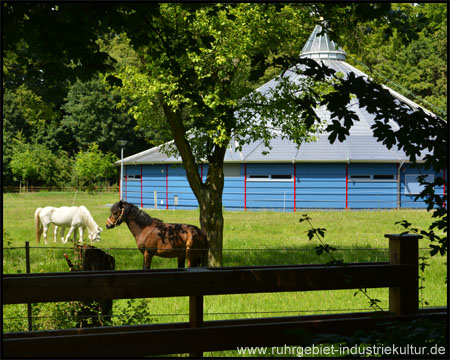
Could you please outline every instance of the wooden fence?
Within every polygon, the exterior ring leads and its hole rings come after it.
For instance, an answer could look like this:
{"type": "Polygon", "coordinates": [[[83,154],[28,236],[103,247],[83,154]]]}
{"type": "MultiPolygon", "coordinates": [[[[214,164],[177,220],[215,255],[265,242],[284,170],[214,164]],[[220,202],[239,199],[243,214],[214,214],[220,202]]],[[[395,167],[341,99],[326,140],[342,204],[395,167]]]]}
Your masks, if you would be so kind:
{"type": "Polygon", "coordinates": [[[389,287],[389,312],[384,313],[382,319],[406,320],[422,316],[441,318],[446,315],[446,308],[419,313],[418,298],[418,235],[385,235],[389,238],[390,262],[354,263],[341,266],[306,265],[176,269],[164,270],[21,274],[3,275],[3,304],[14,304],[43,302],[189,296],[189,323],[163,324],[6,333],[3,338],[3,356],[8,357],[46,357],[87,356],[126,357],[183,353],[199,356],[204,352],[233,349],[248,346],[273,346],[292,345],[301,343],[301,333],[351,335],[357,329],[372,329],[380,324],[380,317],[373,317],[374,312],[231,320],[203,321],[203,297],[209,295],[324,290],[389,287]]]}
{"type": "MultiPolygon", "coordinates": [[[[90,190],[88,186],[81,186],[77,187],[71,186],[35,186],[32,185],[28,186],[3,186],[3,193],[13,193],[42,192],[67,192],[86,191],[90,190]]],[[[92,191],[102,193],[119,192],[119,185],[97,185],[92,187],[92,191]]]]}

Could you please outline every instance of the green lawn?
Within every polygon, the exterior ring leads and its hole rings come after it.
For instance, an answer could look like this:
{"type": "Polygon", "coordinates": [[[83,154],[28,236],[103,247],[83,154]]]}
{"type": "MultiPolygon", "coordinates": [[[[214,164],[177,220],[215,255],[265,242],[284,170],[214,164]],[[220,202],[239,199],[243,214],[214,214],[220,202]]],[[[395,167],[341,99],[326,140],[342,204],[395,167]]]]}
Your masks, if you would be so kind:
{"type": "MultiPolygon", "coordinates": [[[[94,245],[102,248],[115,257],[117,270],[142,269],[143,259],[141,253],[137,251],[134,239],[125,224],[112,230],[106,230],[105,223],[110,213],[109,206],[118,200],[118,193],[101,194],[43,192],[22,194],[4,194],[3,239],[3,273],[14,273],[25,272],[25,241],[29,241],[31,248],[31,272],[69,271],[63,253],[72,254],[73,243],[62,245],[60,241],[53,243],[53,227],[50,228],[48,245],[37,245],[34,232],[34,212],[37,207],[83,205],[89,209],[95,220],[103,229],[101,242],[94,245]]],[[[313,248],[318,245],[316,240],[309,241],[306,232],[309,228],[305,222],[299,223],[300,216],[307,211],[289,213],[263,211],[259,212],[225,211],[223,266],[324,263],[330,260],[326,255],[317,256],[313,248]]],[[[432,221],[430,213],[420,210],[386,211],[308,211],[315,227],[326,228],[325,242],[339,249],[334,256],[349,262],[388,261],[388,242],[384,235],[404,231],[396,222],[405,219],[420,228],[426,228],[432,221]]],[[[204,297],[205,320],[309,314],[369,310],[368,300],[363,295],[353,296],[354,290],[211,296],[204,297]]],[[[132,300],[118,300],[114,302],[114,324],[154,323],[188,321],[188,297],[132,300]],[[130,308],[135,313],[134,317],[130,317],[130,308]]],[[[445,280],[447,274],[446,259],[436,256],[428,260],[422,297],[430,306],[445,306],[447,302],[447,287],[445,280]]],[[[67,314],[63,304],[34,304],[34,313],[42,318],[35,320],[36,329],[64,327],[67,314]]],[[[4,331],[15,331],[26,328],[26,306],[4,306],[4,331]]],[[[169,222],[181,222],[199,225],[199,211],[145,210],[151,215],[169,222]]],[[[388,308],[388,289],[369,289],[370,296],[381,300],[381,307],[388,308]]],[[[166,259],[155,257],[151,268],[162,268],[177,267],[176,259],[166,259]]],[[[420,240],[421,256],[429,255],[427,240],[420,240]]]]}

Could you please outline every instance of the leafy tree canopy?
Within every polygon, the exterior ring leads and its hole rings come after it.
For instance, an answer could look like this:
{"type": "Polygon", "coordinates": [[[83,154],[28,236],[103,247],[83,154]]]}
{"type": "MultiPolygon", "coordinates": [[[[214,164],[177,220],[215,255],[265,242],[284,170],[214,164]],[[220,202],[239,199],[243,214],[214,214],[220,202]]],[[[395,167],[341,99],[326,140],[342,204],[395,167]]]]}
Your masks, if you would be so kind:
{"type": "Polygon", "coordinates": [[[120,147],[116,140],[123,139],[128,139],[127,147],[135,151],[141,151],[148,147],[147,143],[142,141],[142,134],[136,133],[135,129],[136,123],[127,113],[125,109],[118,109],[117,106],[121,101],[120,95],[116,92],[112,91],[108,91],[108,87],[101,77],[95,77],[88,81],[84,82],[79,80],[72,85],[68,93],[66,101],[62,108],[65,113],[62,120],[62,125],[66,127],[73,135],[79,149],[85,150],[92,144],[96,143],[102,152],[112,151],[116,153],[120,153],[120,147]]]}
{"type": "Polygon", "coordinates": [[[114,162],[118,161],[118,157],[111,153],[104,153],[100,151],[97,144],[92,144],[87,151],[80,150],[75,159],[74,171],[77,181],[83,184],[87,184],[91,187],[100,180],[109,178],[115,175],[118,169],[114,166],[114,162]]]}
{"type": "Polygon", "coordinates": [[[47,186],[52,186],[59,185],[66,182],[71,179],[71,175],[69,171],[71,165],[70,160],[64,151],[53,152],[44,145],[37,143],[30,144],[23,141],[19,138],[14,140],[13,151],[11,158],[11,169],[13,174],[22,182],[34,181],[35,183],[47,186]]]}
{"type": "Polygon", "coordinates": [[[406,43],[402,40],[403,33],[399,30],[391,29],[392,35],[386,40],[384,33],[389,28],[387,24],[378,28],[374,19],[368,22],[370,32],[364,33],[359,25],[361,36],[357,36],[359,48],[353,46],[354,54],[347,59],[351,63],[357,66],[364,64],[364,70],[379,83],[385,83],[392,88],[408,97],[442,117],[446,119],[447,115],[447,56],[448,52],[447,43],[447,4],[441,3],[419,3],[417,4],[393,4],[394,10],[403,12],[405,17],[410,21],[416,21],[423,25],[417,29],[417,38],[413,41],[406,43]]]}

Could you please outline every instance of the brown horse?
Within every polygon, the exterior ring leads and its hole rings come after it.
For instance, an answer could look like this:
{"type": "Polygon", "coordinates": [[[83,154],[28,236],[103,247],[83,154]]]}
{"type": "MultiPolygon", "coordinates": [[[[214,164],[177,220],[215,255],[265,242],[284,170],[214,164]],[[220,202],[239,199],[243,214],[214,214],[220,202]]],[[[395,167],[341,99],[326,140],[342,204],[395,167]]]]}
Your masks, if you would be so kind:
{"type": "Polygon", "coordinates": [[[207,239],[204,233],[197,226],[186,224],[167,224],[158,219],[152,217],[132,204],[124,201],[120,201],[112,205],[111,210],[111,214],[107,221],[106,225],[107,229],[111,229],[125,221],[135,238],[137,246],[144,256],[144,269],[149,269],[151,265],[152,257],[157,256],[169,258],[174,257],[178,257],[178,268],[184,268],[186,258],[189,267],[193,267],[201,265],[202,258],[206,252],[207,244],[207,239]]]}

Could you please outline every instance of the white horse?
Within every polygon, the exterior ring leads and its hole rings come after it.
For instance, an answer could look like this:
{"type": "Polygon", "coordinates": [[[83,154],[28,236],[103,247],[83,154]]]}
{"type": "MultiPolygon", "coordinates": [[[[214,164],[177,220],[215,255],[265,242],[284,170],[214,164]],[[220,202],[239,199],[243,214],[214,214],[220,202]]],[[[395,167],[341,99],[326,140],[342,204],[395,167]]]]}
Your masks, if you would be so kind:
{"type": "Polygon", "coordinates": [[[44,241],[47,245],[47,235],[48,229],[51,223],[55,224],[54,239],[55,243],[58,227],[61,227],[62,242],[66,244],[68,240],[73,232],[74,232],[74,239],[76,242],[77,233],[73,231],[79,228],[80,237],[80,241],[83,242],[83,232],[87,227],[88,231],[88,236],[91,242],[96,241],[100,241],[100,233],[102,230],[95,222],[87,208],[83,206],[77,207],[66,207],[65,206],[58,208],[52,207],[38,208],[35,212],[35,219],[36,239],[39,244],[42,233],[44,234],[44,241]],[[64,238],[64,227],[70,227],[69,231],[66,237],[64,238]]]}
{"type": "MultiPolygon", "coordinates": [[[[87,208],[84,206],[80,206],[79,209],[87,216],[88,220],[87,225],[92,224],[92,228],[94,229],[98,228],[98,231],[89,231],[88,237],[91,242],[96,241],[100,241],[100,233],[102,230],[95,222],[87,208]]],[[[60,232],[61,241],[66,244],[70,236],[70,232],[67,236],[67,238],[64,237],[65,230],[65,226],[59,226],[55,223],[54,230],[54,242],[56,242],[58,227],[62,228],[60,232]]],[[[80,242],[83,243],[83,235],[86,225],[78,227],[80,235],[80,242]]],[[[77,233],[78,232],[74,231],[74,242],[77,242],[77,233]]]]}

